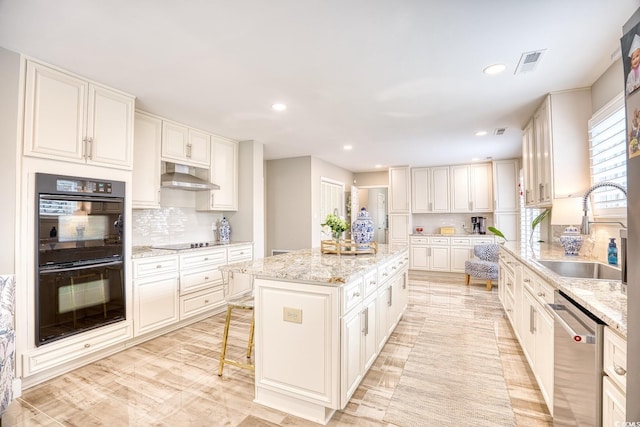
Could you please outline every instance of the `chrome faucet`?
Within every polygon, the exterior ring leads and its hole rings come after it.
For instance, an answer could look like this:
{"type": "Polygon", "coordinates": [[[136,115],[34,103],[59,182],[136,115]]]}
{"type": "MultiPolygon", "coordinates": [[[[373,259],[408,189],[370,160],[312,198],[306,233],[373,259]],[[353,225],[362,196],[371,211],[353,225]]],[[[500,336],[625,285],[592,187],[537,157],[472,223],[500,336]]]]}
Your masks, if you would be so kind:
{"type": "Polygon", "coordinates": [[[588,199],[591,193],[595,190],[602,187],[611,187],[616,188],[623,192],[626,199],[627,195],[626,188],[619,184],[612,182],[602,182],[596,184],[589,188],[583,197],[583,210],[584,214],[583,216],[580,230],[581,234],[588,235],[590,234],[590,224],[597,223],[613,223],[620,224],[623,228],[627,227],[619,221],[589,221],[588,212],[588,204],[587,206],[588,199]]]}

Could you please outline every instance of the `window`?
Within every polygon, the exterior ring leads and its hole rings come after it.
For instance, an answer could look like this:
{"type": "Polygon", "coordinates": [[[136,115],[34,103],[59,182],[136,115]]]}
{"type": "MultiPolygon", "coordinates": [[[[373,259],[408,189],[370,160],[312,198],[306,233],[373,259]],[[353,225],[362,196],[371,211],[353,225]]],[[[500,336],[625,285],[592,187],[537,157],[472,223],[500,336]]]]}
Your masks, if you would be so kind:
{"type": "Polygon", "coordinates": [[[325,178],[321,178],[321,183],[320,194],[321,198],[320,209],[320,217],[323,223],[327,215],[331,213],[344,218],[345,212],[345,185],[343,183],[325,178]]]}
{"type": "MultiPolygon", "coordinates": [[[[626,155],[626,133],[624,97],[622,91],[619,95],[595,113],[589,121],[589,136],[591,185],[603,182],[613,182],[621,185],[626,188],[627,184],[626,155]]],[[[626,216],[626,198],[620,190],[612,187],[603,187],[592,192],[591,207],[594,216],[622,217],[626,216]]]]}

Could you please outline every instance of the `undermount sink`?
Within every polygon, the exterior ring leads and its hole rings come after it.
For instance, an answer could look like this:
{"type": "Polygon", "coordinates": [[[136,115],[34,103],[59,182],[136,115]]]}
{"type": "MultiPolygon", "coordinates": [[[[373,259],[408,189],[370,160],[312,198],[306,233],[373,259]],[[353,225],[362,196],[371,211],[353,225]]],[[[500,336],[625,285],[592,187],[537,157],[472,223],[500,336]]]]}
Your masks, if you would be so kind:
{"type": "Polygon", "coordinates": [[[538,263],[551,270],[557,274],[564,277],[606,280],[621,280],[622,276],[620,268],[615,267],[602,263],[597,262],[579,261],[547,260],[537,260],[538,263]]]}

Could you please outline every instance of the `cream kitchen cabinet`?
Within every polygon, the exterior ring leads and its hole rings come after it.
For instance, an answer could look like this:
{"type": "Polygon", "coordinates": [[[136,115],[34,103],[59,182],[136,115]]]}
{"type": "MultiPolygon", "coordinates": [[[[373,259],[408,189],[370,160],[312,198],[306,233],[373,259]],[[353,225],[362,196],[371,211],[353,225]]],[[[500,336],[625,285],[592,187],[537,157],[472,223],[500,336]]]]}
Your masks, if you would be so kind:
{"type": "Polygon", "coordinates": [[[588,141],[587,124],[592,114],[590,89],[577,89],[573,90],[549,94],[535,112],[531,121],[524,130],[523,141],[524,183],[526,206],[547,207],[551,206],[554,198],[580,195],[590,186],[589,146],[588,141]]]}
{"type": "Polygon", "coordinates": [[[160,151],[162,136],[162,120],[158,118],[140,111],[136,111],[135,115],[134,138],[134,155],[132,175],[132,205],[134,209],[156,209],[160,208],[160,185],[161,168],[160,151]]]}
{"type": "Polygon", "coordinates": [[[450,241],[449,237],[443,237],[411,236],[410,253],[410,269],[446,272],[450,272],[450,241]]]}
{"type": "Polygon", "coordinates": [[[161,156],[162,160],[202,168],[209,168],[210,164],[211,146],[210,148],[211,135],[206,133],[172,121],[164,120],[163,124],[161,156]]]}
{"type": "Polygon", "coordinates": [[[602,417],[602,426],[621,426],[630,425],[626,423],[626,397],[608,376],[603,376],[602,417]]]}
{"type": "Polygon", "coordinates": [[[603,370],[605,375],[603,377],[603,408],[602,412],[603,420],[602,426],[625,425],[626,403],[627,363],[627,343],[625,339],[608,326],[605,326],[603,336],[603,370]]]}
{"type": "Polygon", "coordinates": [[[138,336],[175,323],[179,321],[179,259],[177,255],[163,256],[137,259],[133,259],[134,309],[134,335],[138,336]]]}
{"type": "Polygon", "coordinates": [[[227,248],[215,248],[188,252],[180,255],[180,319],[182,320],[213,309],[223,306],[225,302],[223,290],[222,275],[218,267],[227,264],[227,248]]]}
{"type": "Polygon", "coordinates": [[[134,97],[68,73],[28,59],[26,63],[26,73],[24,129],[24,155],[124,169],[132,169],[133,155],[134,97]]]}
{"type": "Polygon", "coordinates": [[[211,156],[209,174],[208,178],[211,182],[220,186],[219,190],[203,191],[196,193],[196,210],[203,210],[236,211],[238,207],[238,142],[215,136],[211,138],[211,156]]]}
{"type": "Polygon", "coordinates": [[[493,237],[463,237],[455,236],[449,238],[450,244],[450,272],[465,273],[465,262],[474,257],[473,249],[475,245],[494,243],[495,241],[493,237]]]}
{"type": "Polygon", "coordinates": [[[389,169],[389,214],[408,214],[410,211],[410,186],[411,182],[410,167],[394,167],[389,169]]]}
{"type": "Polygon", "coordinates": [[[443,167],[421,168],[415,168],[411,169],[411,209],[413,213],[448,213],[450,209],[449,206],[449,166],[441,166],[443,167]]]}
{"type": "Polygon", "coordinates": [[[389,226],[389,243],[393,245],[394,244],[399,244],[406,245],[409,241],[409,224],[410,218],[409,214],[391,214],[388,216],[389,226]]]}
{"type": "Polygon", "coordinates": [[[516,241],[519,239],[519,197],[519,163],[517,159],[510,159],[508,160],[500,160],[492,162],[493,176],[494,214],[494,226],[504,234],[507,240],[516,241]]]}
{"type": "Polygon", "coordinates": [[[485,164],[465,165],[450,166],[451,200],[450,212],[490,212],[493,210],[492,167],[490,163],[485,164]]]}

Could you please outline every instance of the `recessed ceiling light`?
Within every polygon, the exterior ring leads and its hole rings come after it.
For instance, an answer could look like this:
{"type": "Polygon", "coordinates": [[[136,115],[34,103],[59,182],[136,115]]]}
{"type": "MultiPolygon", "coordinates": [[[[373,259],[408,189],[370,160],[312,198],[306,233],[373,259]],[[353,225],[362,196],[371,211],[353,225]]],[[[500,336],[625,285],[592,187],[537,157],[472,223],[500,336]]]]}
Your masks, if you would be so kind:
{"type": "Polygon", "coordinates": [[[487,135],[487,131],[483,131],[485,130],[481,131],[477,131],[475,134],[475,136],[483,136],[487,135]]]}
{"type": "Polygon", "coordinates": [[[379,164],[378,164],[374,166],[376,167],[374,168],[380,168],[383,166],[379,164]]]}
{"type": "Polygon", "coordinates": [[[507,68],[504,64],[493,64],[483,69],[483,72],[488,75],[493,75],[498,74],[502,72],[507,68]]]}
{"type": "Polygon", "coordinates": [[[479,158],[475,157],[471,159],[473,162],[476,162],[480,160],[479,158]]]}
{"type": "Polygon", "coordinates": [[[345,145],[344,147],[343,145],[343,150],[348,151],[352,150],[353,147],[350,145],[345,145]]]}
{"type": "Polygon", "coordinates": [[[287,109],[287,107],[285,104],[281,103],[276,103],[272,105],[272,109],[276,111],[283,111],[287,109]]]}

